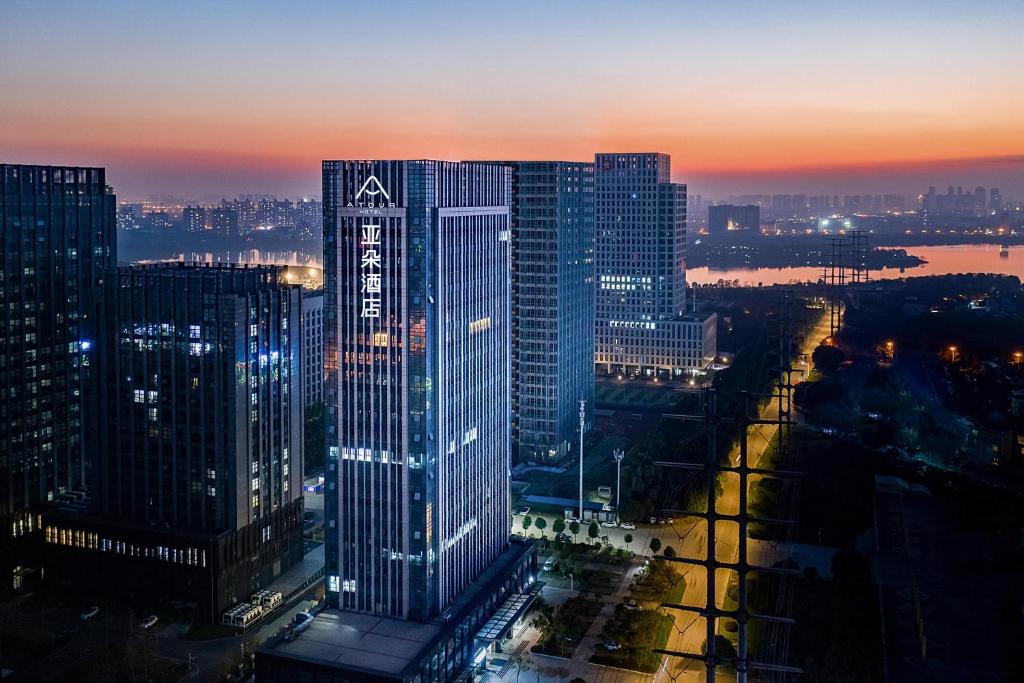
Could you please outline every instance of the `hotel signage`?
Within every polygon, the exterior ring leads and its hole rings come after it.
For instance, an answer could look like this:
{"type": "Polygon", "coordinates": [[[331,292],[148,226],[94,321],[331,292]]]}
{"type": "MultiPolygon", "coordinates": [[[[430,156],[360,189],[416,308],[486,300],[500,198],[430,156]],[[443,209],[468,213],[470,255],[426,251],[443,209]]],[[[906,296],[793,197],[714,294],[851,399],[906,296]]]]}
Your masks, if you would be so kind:
{"type": "MultiPolygon", "coordinates": [[[[381,318],[382,259],[381,242],[382,223],[380,219],[368,216],[364,218],[360,230],[360,246],[361,250],[360,269],[361,318],[381,318]]],[[[363,183],[355,196],[354,201],[348,203],[349,207],[369,209],[395,207],[387,190],[375,175],[370,175],[363,183]]],[[[367,211],[368,214],[376,214],[376,211],[367,211]]]]}

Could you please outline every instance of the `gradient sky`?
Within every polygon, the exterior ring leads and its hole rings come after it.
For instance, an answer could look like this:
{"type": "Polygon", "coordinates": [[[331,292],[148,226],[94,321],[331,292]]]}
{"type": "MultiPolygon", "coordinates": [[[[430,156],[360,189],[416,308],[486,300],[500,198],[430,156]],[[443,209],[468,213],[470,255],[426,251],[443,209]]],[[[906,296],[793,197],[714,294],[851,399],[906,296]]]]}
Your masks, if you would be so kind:
{"type": "Polygon", "coordinates": [[[0,15],[0,161],[105,165],[117,193],[131,198],[160,193],[193,197],[250,192],[319,195],[319,161],[324,158],[591,158],[595,151],[665,151],[673,156],[673,177],[709,194],[754,191],[871,192],[922,190],[926,184],[998,185],[1019,199],[1024,189],[1024,1],[706,2],[422,2],[100,1],[2,0],[0,15]]]}

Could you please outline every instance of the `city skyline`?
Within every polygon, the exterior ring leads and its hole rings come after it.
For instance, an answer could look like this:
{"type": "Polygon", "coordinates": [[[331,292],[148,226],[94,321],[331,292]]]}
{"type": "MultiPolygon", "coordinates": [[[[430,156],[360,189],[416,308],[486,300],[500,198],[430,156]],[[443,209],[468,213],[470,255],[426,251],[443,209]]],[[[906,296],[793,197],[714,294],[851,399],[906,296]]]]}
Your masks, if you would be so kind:
{"type": "Polygon", "coordinates": [[[1009,2],[987,2],[984,10],[965,15],[951,3],[821,8],[793,2],[762,9],[745,2],[715,9],[650,3],[633,9],[607,4],[497,9],[465,4],[438,9],[399,3],[386,8],[309,2],[285,9],[261,3],[242,14],[193,2],[185,12],[112,1],[98,12],[60,3],[10,3],[4,9],[11,19],[0,28],[0,88],[19,95],[0,102],[0,153],[10,161],[104,165],[123,197],[138,197],[155,192],[191,194],[269,192],[284,196],[316,195],[321,158],[495,158],[588,160],[595,151],[664,150],[676,160],[673,179],[705,194],[802,189],[812,192],[916,191],[931,184],[999,185],[1010,195],[1024,190],[1024,127],[1014,117],[1024,98],[1012,85],[1023,64],[1012,38],[1024,23],[1024,11],[1009,2]],[[43,30],[67,49],[39,53],[30,38],[43,30]],[[924,36],[949,33],[971,48],[949,51],[924,36]],[[495,76],[505,85],[484,99],[475,96],[495,76]],[[346,50],[340,50],[332,31],[348,27],[346,50]],[[352,100],[374,102],[372,108],[346,105],[352,100]],[[385,33],[393,50],[376,49],[385,33]]]}

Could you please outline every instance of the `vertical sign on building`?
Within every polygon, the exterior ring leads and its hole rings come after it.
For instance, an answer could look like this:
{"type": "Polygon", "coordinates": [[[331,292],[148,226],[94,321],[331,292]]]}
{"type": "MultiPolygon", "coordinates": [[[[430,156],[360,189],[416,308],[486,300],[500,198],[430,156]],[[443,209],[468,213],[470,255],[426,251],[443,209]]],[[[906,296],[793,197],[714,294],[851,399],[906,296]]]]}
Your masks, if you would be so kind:
{"type": "Polygon", "coordinates": [[[361,318],[380,318],[381,273],[380,234],[381,226],[371,218],[362,227],[361,287],[362,299],[361,318]]]}
{"type": "MultiPolygon", "coordinates": [[[[381,225],[376,219],[367,218],[361,228],[361,240],[360,245],[362,249],[360,270],[361,318],[380,318],[381,276],[381,225]]],[[[371,175],[362,185],[355,198],[357,203],[365,194],[371,206],[379,194],[385,200],[391,201],[389,195],[375,175],[371,175]]]]}

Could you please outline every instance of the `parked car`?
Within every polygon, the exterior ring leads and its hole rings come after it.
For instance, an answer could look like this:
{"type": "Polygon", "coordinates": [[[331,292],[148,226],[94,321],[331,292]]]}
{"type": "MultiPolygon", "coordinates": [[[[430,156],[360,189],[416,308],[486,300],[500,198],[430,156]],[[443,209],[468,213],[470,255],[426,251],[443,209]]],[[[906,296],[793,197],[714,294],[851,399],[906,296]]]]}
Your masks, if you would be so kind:
{"type": "Polygon", "coordinates": [[[621,648],[621,645],[611,639],[603,644],[604,648],[609,651],[615,651],[621,648]]]}
{"type": "Polygon", "coordinates": [[[657,518],[652,516],[652,517],[649,518],[649,522],[650,524],[654,524],[658,523],[658,522],[657,518]]]}
{"type": "Polygon", "coordinates": [[[633,522],[624,522],[621,524],[621,528],[627,530],[635,530],[637,525],[633,522]]]}
{"type": "Polygon", "coordinates": [[[556,535],[556,540],[560,542],[567,543],[571,542],[572,540],[571,536],[563,532],[556,535]]]}
{"type": "Polygon", "coordinates": [[[285,639],[292,642],[299,634],[310,626],[315,616],[308,612],[301,612],[294,615],[291,623],[289,624],[285,639]]]}
{"type": "Polygon", "coordinates": [[[80,615],[80,619],[84,621],[88,620],[97,615],[99,611],[100,607],[93,605],[95,606],[90,606],[84,611],[80,615]]]}
{"type": "Polygon", "coordinates": [[[628,599],[624,604],[625,609],[632,611],[640,610],[640,606],[635,599],[628,599]]]}
{"type": "Polygon", "coordinates": [[[531,509],[529,506],[521,506],[516,510],[515,514],[520,515],[525,515],[530,513],[531,509]]]}
{"type": "Polygon", "coordinates": [[[674,519],[670,517],[669,517],[667,518],[666,518],[664,523],[670,525],[674,523],[674,519]]]}
{"type": "Polygon", "coordinates": [[[543,564],[543,570],[548,572],[552,571],[555,565],[555,561],[553,557],[549,557],[543,564]]]}
{"type": "Polygon", "coordinates": [[[618,526],[617,522],[613,520],[607,520],[603,522],[602,521],[602,526],[605,527],[610,528],[614,528],[618,526]]]}
{"type": "Polygon", "coordinates": [[[149,615],[144,618],[140,624],[140,628],[143,630],[148,630],[154,626],[159,621],[157,615],[149,615]]]}

